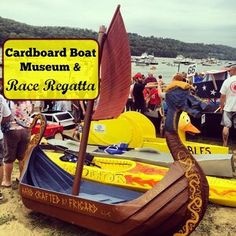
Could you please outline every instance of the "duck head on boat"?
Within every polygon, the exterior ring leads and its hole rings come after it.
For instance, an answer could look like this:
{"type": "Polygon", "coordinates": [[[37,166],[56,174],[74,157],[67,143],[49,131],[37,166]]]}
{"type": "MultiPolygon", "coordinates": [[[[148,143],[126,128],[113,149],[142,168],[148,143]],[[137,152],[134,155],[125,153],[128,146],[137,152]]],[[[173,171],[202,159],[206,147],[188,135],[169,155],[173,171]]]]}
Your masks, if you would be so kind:
{"type": "Polygon", "coordinates": [[[187,131],[189,133],[196,134],[200,133],[200,130],[195,127],[191,122],[191,120],[189,116],[186,112],[182,112],[180,116],[179,122],[178,125],[178,133],[180,138],[182,142],[185,142],[186,140],[186,135],[187,131]]]}

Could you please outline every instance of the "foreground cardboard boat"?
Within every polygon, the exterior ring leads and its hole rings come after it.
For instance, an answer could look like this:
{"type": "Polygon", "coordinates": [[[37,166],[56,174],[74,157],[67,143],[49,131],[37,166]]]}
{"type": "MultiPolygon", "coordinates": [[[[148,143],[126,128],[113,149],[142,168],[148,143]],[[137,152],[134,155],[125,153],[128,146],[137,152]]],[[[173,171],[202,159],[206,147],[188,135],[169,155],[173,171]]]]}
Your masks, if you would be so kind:
{"type": "MultiPolygon", "coordinates": [[[[197,226],[205,211],[208,191],[206,181],[203,186],[199,187],[199,183],[202,184],[202,180],[198,172],[198,165],[190,156],[187,151],[183,153],[184,147],[181,143],[176,142],[176,135],[170,145],[171,150],[181,149],[173,155],[180,157],[184,157],[184,160],[175,161],[171,166],[165,177],[151,189],[142,194],[138,191],[126,190],[119,187],[115,187],[83,180],[81,184],[81,191],[79,195],[71,195],[72,187],[73,177],[65,172],[48,159],[43,157],[38,146],[32,150],[23,177],[20,182],[20,192],[24,204],[29,208],[48,215],[106,234],[111,235],[109,229],[113,228],[113,235],[142,235],[147,232],[150,235],[156,235],[157,230],[162,235],[169,235],[179,231],[186,235],[197,226]],[[189,225],[190,221],[195,223],[189,225]],[[171,145],[175,145],[174,149],[171,145]]],[[[33,145],[39,142],[36,135],[31,142],[33,145]]]]}
{"type": "MultiPolygon", "coordinates": [[[[94,182],[83,180],[81,178],[87,143],[89,128],[93,110],[94,100],[89,101],[85,117],[85,124],[79,152],[78,161],[75,177],[73,177],[57,166],[47,158],[35,158],[35,153],[41,153],[37,146],[44,131],[46,123],[42,115],[38,115],[34,120],[32,125],[36,124],[37,119],[41,119],[42,128],[39,134],[34,136],[30,143],[26,153],[25,166],[20,182],[20,192],[24,205],[31,209],[107,235],[174,235],[189,235],[197,226],[203,217],[206,210],[208,199],[208,184],[204,174],[197,163],[181,142],[176,132],[167,132],[166,135],[168,145],[175,161],[171,166],[165,177],[151,189],[144,193],[140,192],[94,182]]],[[[115,117],[121,112],[128,97],[129,84],[131,72],[130,61],[130,53],[128,45],[128,36],[125,30],[122,18],[118,7],[105,39],[99,41],[104,43],[102,57],[101,68],[101,86],[106,83],[102,76],[107,73],[106,68],[111,71],[116,70],[115,76],[113,71],[112,81],[116,77],[119,79],[119,84],[117,89],[123,93],[121,78],[128,80],[124,85],[125,95],[121,96],[115,95],[117,108],[112,105],[111,110],[105,110],[98,107],[92,118],[98,119],[106,114],[115,117]],[[106,63],[111,62],[111,57],[114,53],[109,51],[114,47],[119,48],[115,53],[119,62],[119,68],[123,67],[117,71],[117,62],[106,67],[106,63]]],[[[103,101],[104,94],[101,91],[99,103],[103,101]]],[[[105,93],[110,92],[114,93],[114,89],[105,89],[105,93]]],[[[104,101],[111,99],[108,93],[107,97],[104,101]]],[[[112,85],[112,88],[117,87],[112,85]]]]}

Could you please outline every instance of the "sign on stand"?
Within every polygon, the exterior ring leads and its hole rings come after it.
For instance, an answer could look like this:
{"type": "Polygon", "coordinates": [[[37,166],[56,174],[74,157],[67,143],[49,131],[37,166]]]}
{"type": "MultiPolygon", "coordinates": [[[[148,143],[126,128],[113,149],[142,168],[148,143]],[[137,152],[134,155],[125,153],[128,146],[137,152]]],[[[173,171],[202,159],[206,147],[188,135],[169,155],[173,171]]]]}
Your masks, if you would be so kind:
{"type": "Polygon", "coordinates": [[[187,77],[191,77],[194,76],[197,70],[197,65],[196,64],[193,64],[189,65],[189,66],[187,70],[187,77]]]}
{"type": "Polygon", "coordinates": [[[99,49],[98,42],[93,39],[8,39],[3,46],[3,78],[4,94],[7,99],[14,100],[14,99],[21,100],[48,100],[46,99],[55,100],[90,99],[95,99],[98,95],[99,87],[99,66],[98,57],[99,49]]]}

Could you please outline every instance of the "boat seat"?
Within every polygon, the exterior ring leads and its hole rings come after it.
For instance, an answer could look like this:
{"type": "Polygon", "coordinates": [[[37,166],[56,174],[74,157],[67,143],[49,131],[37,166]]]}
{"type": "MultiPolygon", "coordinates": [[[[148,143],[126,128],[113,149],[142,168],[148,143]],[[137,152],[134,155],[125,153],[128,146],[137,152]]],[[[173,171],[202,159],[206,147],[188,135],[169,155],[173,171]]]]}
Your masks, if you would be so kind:
{"type": "Polygon", "coordinates": [[[80,195],[79,196],[86,199],[91,200],[92,200],[108,204],[115,204],[127,201],[127,200],[115,197],[109,196],[110,195],[100,194],[92,194],[80,193],[80,195]]]}

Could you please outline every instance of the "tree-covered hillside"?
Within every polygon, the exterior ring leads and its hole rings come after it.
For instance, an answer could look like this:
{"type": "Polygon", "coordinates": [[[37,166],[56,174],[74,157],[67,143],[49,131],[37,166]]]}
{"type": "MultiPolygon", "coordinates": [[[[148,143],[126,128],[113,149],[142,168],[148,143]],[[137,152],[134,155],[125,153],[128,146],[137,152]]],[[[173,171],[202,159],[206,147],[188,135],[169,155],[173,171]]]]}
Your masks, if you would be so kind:
{"type": "MultiPolygon", "coordinates": [[[[144,37],[134,33],[129,33],[131,52],[132,55],[140,55],[144,52],[151,54],[162,57],[175,57],[180,54],[186,57],[197,58],[203,58],[214,57],[218,59],[232,60],[236,60],[236,48],[220,45],[196,43],[185,43],[177,40],[165,38],[149,37],[144,37]]],[[[42,27],[38,26],[32,26],[12,20],[0,17],[0,47],[7,38],[97,38],[97,32],[91,30],[85,29],[65,27],[50,27],[46,26],[42,27]]]]}

